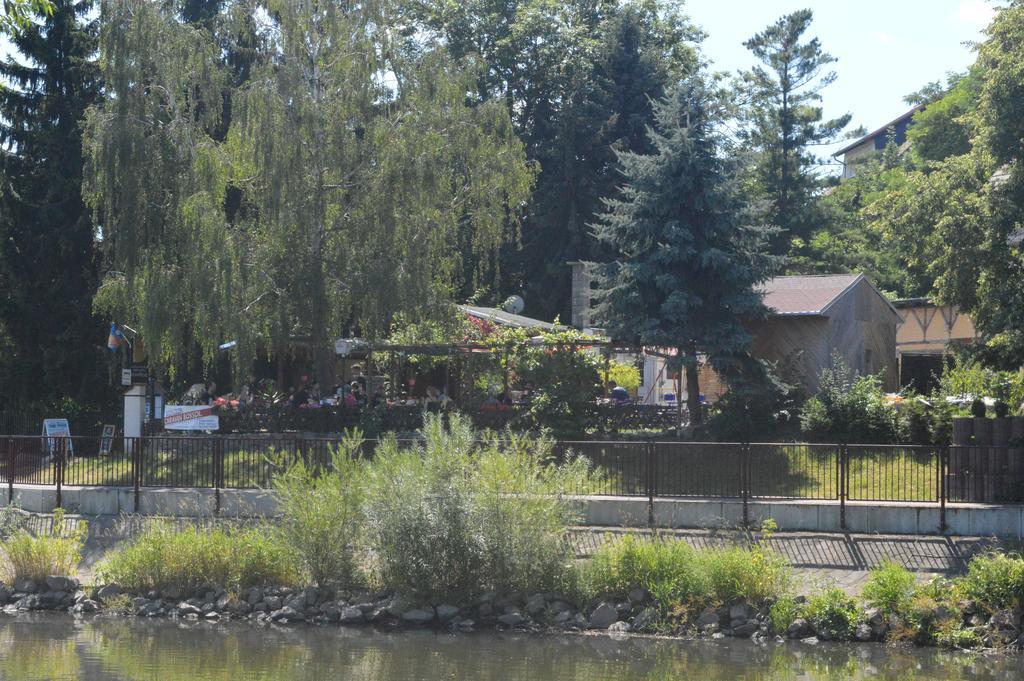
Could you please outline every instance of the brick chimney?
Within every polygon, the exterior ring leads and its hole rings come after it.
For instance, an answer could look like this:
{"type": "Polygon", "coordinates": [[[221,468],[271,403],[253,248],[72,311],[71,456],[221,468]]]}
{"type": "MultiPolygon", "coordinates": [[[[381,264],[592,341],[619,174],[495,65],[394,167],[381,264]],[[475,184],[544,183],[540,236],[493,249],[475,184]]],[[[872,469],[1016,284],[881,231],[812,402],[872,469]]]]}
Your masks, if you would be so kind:
{"type": "Polygon", "coordinates": [[[571,325],[578,329],[590,328],[591,322],[591,276],[587,263],[579,261],[567,262],[571,269],[571,300],[570,304],[571,316],[571,325]]]}

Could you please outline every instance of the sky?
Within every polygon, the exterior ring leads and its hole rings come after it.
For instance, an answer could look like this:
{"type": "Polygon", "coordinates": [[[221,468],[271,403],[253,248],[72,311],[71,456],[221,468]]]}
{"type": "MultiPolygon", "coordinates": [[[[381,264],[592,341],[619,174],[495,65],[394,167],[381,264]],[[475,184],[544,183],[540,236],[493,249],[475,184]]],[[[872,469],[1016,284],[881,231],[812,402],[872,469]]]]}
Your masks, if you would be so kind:
{"type": "MultiPolygon", "coordinates": [[[[903,97],[930,82],[945,79],[947,73],[965,70],[974,60],[974,53],[968,43],[982,39],[981,30],[988,24],[1000,0],[685,0],[686,13],[708,34],[702,49],[715,70],[730,71],[750,68],[755,62],[741,43],[783,15],[801,8],[812,8],[815,18],[808,37],[818,36],[824,49],[839,60],[833,65],[838,80],[823,91],[823,107],[827,119],[850,112],[853,117],[849,130],[861,126],[873,131],[908,110],[903,97]]],[[[843,146],[844,142],[821,149],[824,156],[843,146]]],[[[6,55],[10,45],[0,37],[0,55],[6,55]]]]}
{"type": "MultiPolygon", "coordinates": [[[[967,43],[983,40],[982,29],[988,24],[998,4],[982,0],[686,0],[686,13],[708,34],[702,49],[715,70],[732,71],[753,67],[754,59],[742,43],[783,15],[802,8],[811,8],[815,19],[806,37],[818,37],[824,50],[839,60],[832,65],[838,79],[822,91],[825,118],[832,118],[847,113],[853,114],[849,131],[862,125],[872,132],[910,109],[902,98],[930,82],[945,79],[947,73],[965,70],[975,59],[974,51],[967,43]]],[[[844,146],[845,142],[822,148],[823,157],[844,146]]]]}

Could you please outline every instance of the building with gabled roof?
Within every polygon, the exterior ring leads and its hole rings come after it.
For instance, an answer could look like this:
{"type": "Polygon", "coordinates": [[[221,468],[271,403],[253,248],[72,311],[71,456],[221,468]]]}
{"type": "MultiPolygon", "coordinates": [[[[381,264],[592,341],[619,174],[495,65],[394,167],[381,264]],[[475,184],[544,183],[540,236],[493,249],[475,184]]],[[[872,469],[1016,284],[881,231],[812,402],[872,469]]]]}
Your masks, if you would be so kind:
{"type": "Polygon", "coordinates": [[[833,157],[841,160],[843,167],[841,179],[845,180],[855,176],[857,163],[865,160],[873,155],[882,151],[890,141],[902,148],[907,142],[907,130],[913,123],[913,116],[924,108],[923,103],[915,106],[908,111],[875,130],[853,141],[834,153],[833,157]]]}
{"type": "Polygon", "coordinates": [[[750,323],[753,339],[750,352],[753,356],[778,363],[783,374],[798,381],[810,395],[817,391],[820,372],[831,365],[833,355],[840,357],[848,367],[860,374],[880,374],[884,385],[890,390],[898,386],[898,368],[896,358],[896,329],[900,316],[895,307],[862,273],[845,274],[783,276],[774,278],[761,285],[765,304],[771,310],[768,318],[750,323]]]}

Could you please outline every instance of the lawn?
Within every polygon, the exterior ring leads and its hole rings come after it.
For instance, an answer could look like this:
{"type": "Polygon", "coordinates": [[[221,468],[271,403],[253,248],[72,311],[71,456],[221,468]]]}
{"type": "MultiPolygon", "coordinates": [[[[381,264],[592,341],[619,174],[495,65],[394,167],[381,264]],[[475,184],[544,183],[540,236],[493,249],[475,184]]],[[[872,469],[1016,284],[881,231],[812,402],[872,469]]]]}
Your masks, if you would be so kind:
{"type": "MultiPolygon", "coordinates": [[[[646,495],[648,478],[653,474],[658,496],[741,497],[744,481],[741,473],[743,454],[736,444],[659,442],[655,446],[654,471],[643,444],[619,442],[572,443],[568,448],[591,459],[603,479],[594,491],[609,494],[646,495]]],[[[836,446],[796,444],[751,445],[746,479],[752,498],[839,499],[838,460],[836,446]]],[[[937,501],[938,474],[934,453],[917,447],[852,447],[850,451],[848,499],[871,501],[937,501]]],[[[150,449],[142,455],[140,483],[144,486],[214,487],[214,456],[209,446],[150,449]]],[[[236,443],[226,442],[224,453],[224,488],[270,488],[275,471],[280,470],[282,454],[294,458],[294,446],[281,453],[263,441],[236,443]]],[[[132,485],[132,460],[121,451],[105,456],[75,456],[67,463],[64,480],[67,485],[132,485]]],[[[52,483],[52,465],[37,460],[24,460],[18,467],[18,482],[52,483]]],[[[319,446],[306,451],[315,461],[328,461],[328,446],[319,446]]]]}

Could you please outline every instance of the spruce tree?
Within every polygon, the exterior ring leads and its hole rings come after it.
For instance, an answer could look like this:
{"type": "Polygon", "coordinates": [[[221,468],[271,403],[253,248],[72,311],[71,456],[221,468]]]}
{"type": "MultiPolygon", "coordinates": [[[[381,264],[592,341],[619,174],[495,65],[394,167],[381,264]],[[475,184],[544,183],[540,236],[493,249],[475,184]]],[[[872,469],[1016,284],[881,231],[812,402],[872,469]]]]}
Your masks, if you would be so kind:
{"type": "Polygon", "coordinates": [[[100,100],[100,82],[94,61],[96,27],[90,0],[55,0],[51,14],[43,14],[12,37],[16,52],[0,65],[0,149],[0,327],[6,328],[12,350],[2,358],[6,398],[37,400],[66,396],[84,398],[106,383],[102,360],[103,328],[90,311],[97,278],[94,251],[94,225],[81,197],[82,164],[80,121],[86,108],[100,100]]]}
{"type": "Polygon", "coordinates": [[[653,154],[619,153],[625,181],[620,199],[605,202],[608,208],[595,226],[596,237],[615,251],[618,261],[605,266],[599,281],[597,315],[616,339],[652,346],[677,348],[687,376],[688,406],[693,426],[702,422],[699,398],[698,358],[705,355],[713,366],[728,366],[746,351],[750,337],[742,322],[766,313],[755,285],[767,278],[775,259],[763,254],[765,230],[744,224],[744,207],[736,192],[734,164],[723,155],[723,137],[715,123],[721,111],[719,102],[698,71],[655,105],[655,125],[648,133],[653,154]]]}

